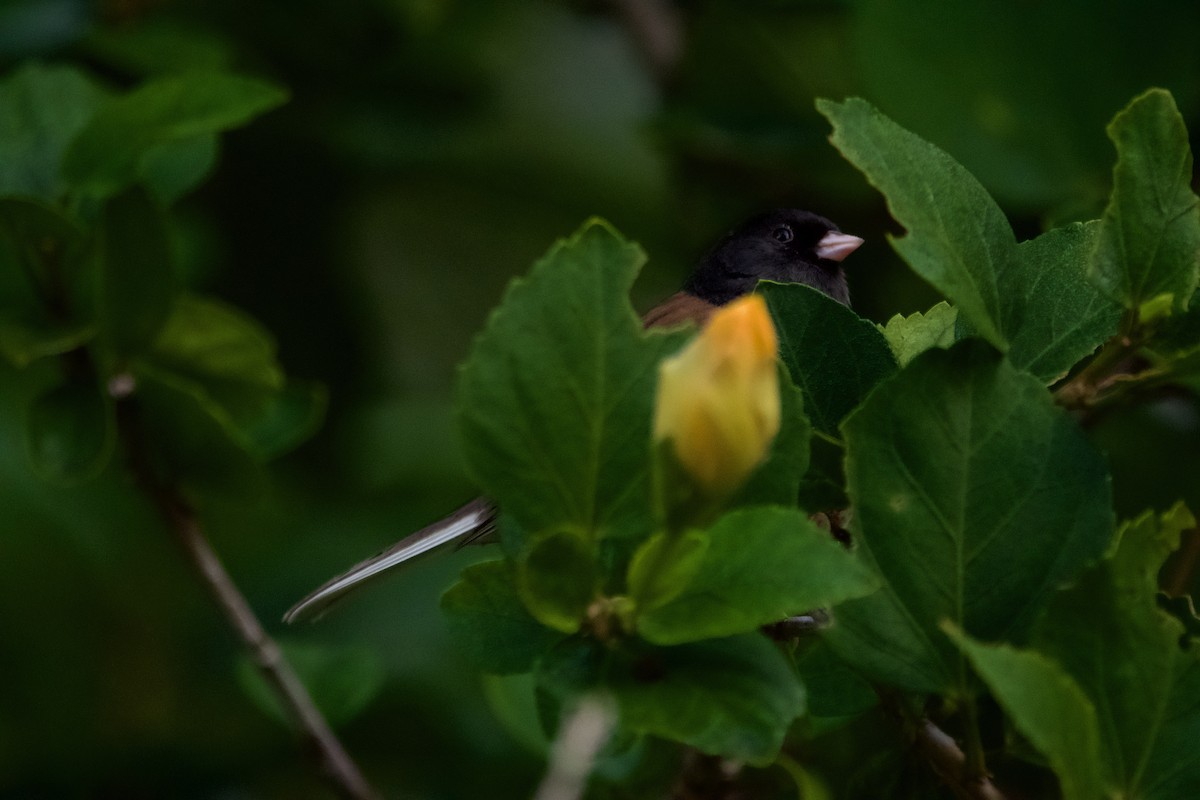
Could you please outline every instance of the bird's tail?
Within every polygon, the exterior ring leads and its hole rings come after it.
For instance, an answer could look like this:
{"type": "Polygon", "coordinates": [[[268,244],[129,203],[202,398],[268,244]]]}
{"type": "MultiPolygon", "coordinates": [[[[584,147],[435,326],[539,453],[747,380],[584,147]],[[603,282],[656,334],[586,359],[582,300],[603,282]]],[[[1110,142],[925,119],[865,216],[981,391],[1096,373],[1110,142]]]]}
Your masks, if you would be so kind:
{"type": "Polygon", "coordinates": [[[288,610],[283,618],[288,624],[307,619],[314,620],[325,612],[332,604],[370,578],[424,554],[451,544],[463,545],[489,536],[494,532],[496,509],[490,501],[480,498],[465,505],[453,514],[410,535],[378,554],[363,561],[314,590],[288,610]]]}

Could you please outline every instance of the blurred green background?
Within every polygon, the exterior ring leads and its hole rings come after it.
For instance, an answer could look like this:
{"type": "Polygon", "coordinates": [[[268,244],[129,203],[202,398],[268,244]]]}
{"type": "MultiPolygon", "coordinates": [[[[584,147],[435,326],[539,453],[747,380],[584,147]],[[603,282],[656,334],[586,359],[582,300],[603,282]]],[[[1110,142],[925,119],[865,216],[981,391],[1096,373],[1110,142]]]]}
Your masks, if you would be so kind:
{"type": "MultiPolygon", "coordinates": [[[[5,73],[28,59],[79,64],[116,87],[184,69],[222,67],[275,80],[293,93],[287,106],[222,139],[220,161],[208,184],[178,205],[174,238],[190,284],[245,308],[275,332],[288,373],[327,384],[329,417],[318,437],[273,466],[270,496],[251,506],[206,497],[204,517],[227,566],[272,631],[316,658],[347,658],[326,691],[364,690],[330,703],[345,743],[386,796],[412,798],[528,797],[542,770],[541,755],[509,734],[488,705],[481,680],[448,645],[436,600],[462,566],[487,554],[471,550],[420,563],[347,603],[317,625],[288,630],[275,621],[292,602],[324,579],[473,496],[457,453],[451,414],[455,369],[507,281],[590,215],[601,215],[644,246],[651,258],[633,298],[640,309],[675,289],[706,244],[748,213],[783,204],[816,209],[868,242],[848,263],[855,310],[874,321],[926,308],[938,299],[893,254],[886,237],[897,232],[878,196],[830,145],[812,99],[860,95],[967,165],[1002,203],[1022,239],[1062,221],[1094,217],[1105,201],[1113,156],[1103,125],[1137,93],[1154,84],[1171,89],[1192,130],[1200,132],[1200,5],[1184,0],[946,2],[885,0],[646,2],[467,0],[237,2],[233,0],[4,0],[0,5],[0,62],[5,73]]],[[[29,471],[21,439],[25,407],[45,376],[0,366],[0,797],[324,797],[288,731],[251,701],[239,680],[238,648],[175,546],[118,465],[82,487],[45,486],[29,471]]],[[[1199,506],[1200,413],[1190,396],[1168,394],[1156,403],[1103,416],[1092,430],[1112,462],[1119,509],[1126,515],[1184,497],[1199,506]]]]}

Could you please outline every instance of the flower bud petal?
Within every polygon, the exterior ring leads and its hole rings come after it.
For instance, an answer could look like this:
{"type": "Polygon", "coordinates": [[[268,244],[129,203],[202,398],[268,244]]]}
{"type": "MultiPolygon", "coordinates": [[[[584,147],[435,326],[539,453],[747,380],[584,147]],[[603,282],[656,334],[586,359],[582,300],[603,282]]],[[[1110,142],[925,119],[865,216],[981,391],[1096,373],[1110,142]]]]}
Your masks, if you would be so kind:
{"type": "Polygon", "coordinates": [[[724,494],[738,487],[763,458],[780,426],[780,404],[776,362],[777,339],[766,304],[760,296],[751,294],[715,311],[704,329],[685,349],[661,363],[654,428],[655,441],[670,440],[677,460],[700,487],[712,494],[724,494]]]}

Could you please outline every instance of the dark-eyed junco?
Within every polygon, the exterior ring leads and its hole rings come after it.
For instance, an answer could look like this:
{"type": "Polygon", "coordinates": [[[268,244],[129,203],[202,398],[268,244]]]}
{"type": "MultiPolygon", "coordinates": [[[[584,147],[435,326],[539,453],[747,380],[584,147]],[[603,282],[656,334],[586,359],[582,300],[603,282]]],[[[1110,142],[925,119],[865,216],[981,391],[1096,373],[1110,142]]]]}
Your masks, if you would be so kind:
{"type": "MultiPolygon", "coordinates": [[[[725,236],[704,255],[681,291],[668,298],[643,316],[645,327],[664,327],[692,323],[702,325],[715,308],[754,290],[759,280],[808,284],[844,304],[849,304],[848,285],[840,262],[862,244],[862,238],[842,233],[831,221],[810,212],[793,209],[780,209],[753,216],[725,236]]],[[[372,577],[442,546],[488,539],[494,531],[496,508],[487,498],[477,498],[449,516],[414,533],[322,585],[293,606],[283,617],[288,623],[317,616],[339,598],[372,577]]]]}

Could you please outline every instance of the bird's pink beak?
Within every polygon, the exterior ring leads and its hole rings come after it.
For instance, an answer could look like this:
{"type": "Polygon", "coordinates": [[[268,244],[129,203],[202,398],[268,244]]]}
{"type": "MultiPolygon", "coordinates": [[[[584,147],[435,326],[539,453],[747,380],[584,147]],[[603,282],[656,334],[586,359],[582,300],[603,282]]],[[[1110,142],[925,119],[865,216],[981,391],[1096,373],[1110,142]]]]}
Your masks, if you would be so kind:
{"type": "Polygon", "coordinates": [[[839,232],[829,232],[818,242],[815,252],[819,258],[840,262],[863,244],[864,238],[839,232]]]}

